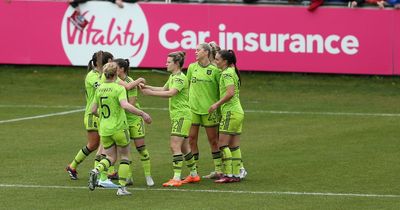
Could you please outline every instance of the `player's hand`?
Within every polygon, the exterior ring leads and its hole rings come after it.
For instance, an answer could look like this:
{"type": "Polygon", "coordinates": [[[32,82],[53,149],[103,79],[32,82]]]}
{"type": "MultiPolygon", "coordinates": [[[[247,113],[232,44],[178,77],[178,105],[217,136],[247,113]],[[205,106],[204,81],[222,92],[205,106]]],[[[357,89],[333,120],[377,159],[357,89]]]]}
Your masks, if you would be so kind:
{"type": "Polygon", "coordinates": [[[152,119],[150,115],[144,112],[143,111],[142,116],[143,120],[148,124],[151,124],[152,123],[152,119]]]}
{"type": "Polygon", "coordinates": [[[146,84],[146,80],[143,78],[141,77],[136,80],[137,81],[140,83],[146,84]]]}
{"type": "Polygon", "coordinates": [[[210,113],[214,112],[218,107],[217,104],[212,104],[214,105],[211,105],[208,111],[210,113]]]}
{"type": "Polygon", "coordinates": [[[147,88],[144,83],[139,83],[138,86],[140,89],[146,89],[147,88]]]}

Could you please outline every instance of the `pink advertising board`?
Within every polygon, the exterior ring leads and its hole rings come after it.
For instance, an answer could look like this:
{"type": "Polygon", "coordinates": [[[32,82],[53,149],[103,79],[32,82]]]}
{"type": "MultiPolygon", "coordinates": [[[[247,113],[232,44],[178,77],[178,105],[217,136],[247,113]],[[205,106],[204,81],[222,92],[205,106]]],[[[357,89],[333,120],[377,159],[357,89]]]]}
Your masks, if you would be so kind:
{"type": "Polygon", "coordinates": [[[167,4],[159,3],[150,3],[128,4],[122,9],[108,2],[92,2],[81,4],[81,10],[90,24],[81,32],[69,22],[68,18],[74,10],[64,2],[16,1],[9,3],[0,0],[0,25],[2,29],[0,44],[0,63],[9,64],[86,65],[95,51],[100,50],[111,51],[116,57],[129,58],[133,67],[152,68],[164,68],[167,54],[172,51],[183,50],[187,52],[186,66],[195,61],[194,50],[198,43],[216,41],[222,48],[235,50],[238,58],[238,65],[241,70],[285,72],[305,72],[349,74],[399,75],[400,31],[400,12],[390,9],[380,10],[374,9],[322,8],[313,13],[307,12],[305,7],[250,5],[167,4]]]}
{"type": "Polygon", "coordinates": [[[393,47],[393,62],[394,74],[396,75],[400,75],[400,23],[399,25],[400,17],[400,11],[396,11],[398,12],[393,13],[393,20],[396,20],[393,24],[395,28],[394,30],[393,37],[394,42],[393,47]]]}

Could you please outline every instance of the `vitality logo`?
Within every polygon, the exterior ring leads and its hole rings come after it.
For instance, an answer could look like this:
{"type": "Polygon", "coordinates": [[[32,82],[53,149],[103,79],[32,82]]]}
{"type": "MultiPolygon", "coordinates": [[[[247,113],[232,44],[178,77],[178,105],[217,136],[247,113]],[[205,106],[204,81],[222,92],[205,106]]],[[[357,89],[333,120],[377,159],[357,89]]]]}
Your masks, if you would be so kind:
{"type": "Polygon", "coordinates": [[[114,4],[107,2],[89,2],[80,5],[81,14],[89,23],[81,30],[73,25],[69,18],[74,11],[73,7],[69,7],[66,11],[62,22],[61,33],[61,37],[64,50],[70,61],[74,65],[87,65],[87,64],[94,52],[101,50],[111,52],[117,58],[128,58],[132,67],[138,66],[143,59],[147,50],[149,39],[149,32],[146,18],[142,10],[138,4],[124,4],[124,8],[119,8],[114,4]]]}

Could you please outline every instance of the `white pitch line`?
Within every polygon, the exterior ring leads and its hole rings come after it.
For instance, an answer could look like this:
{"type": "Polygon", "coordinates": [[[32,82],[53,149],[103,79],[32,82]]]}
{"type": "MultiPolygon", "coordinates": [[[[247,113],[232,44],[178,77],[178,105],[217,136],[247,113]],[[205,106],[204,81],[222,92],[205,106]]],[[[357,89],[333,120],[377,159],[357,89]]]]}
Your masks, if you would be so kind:
{"type": "Polygon", "coordinates": [[[400,117],[400,114],[394,113],[361,113],[341,112],[310,112],[290,111],[284,111],[264,110],[244,110],[245,112],[254,113],[260,113],[279,114],[284,114],[303,115],[326,115],[345,116],[367,116],[386,117],[400,117]]]}
{"type": "MultiPolygon", "coordinates": [[[[267,110],[251,110],[245,109],[244,112],[251,113],[261,113],[276,114],[280,114],[307,115],[327,115],[348,116],[367,116],[386,117],[400,117],[400,114],[394,113],[361,113],[333,112],[309,112],[291,111],[287,111],[267,110]]],[[[156,110],[168,110],[168,108],[163,108],[147,107],[143,107],[143,109],[156,110]]]]}
{"type": "MultiPolygon", "coordinates": [[[[319,115],[342,116],[352,116],[373,117],[400,117],[400,113],[366,113],[344,112],[314,112],[292,111],[270,110],[259,110],[245,109],[244,111],[248,113],[257,113],[276,114],[299,115],[319,115]]],[[[83,106],[79,106],[61,105],[57,106],[37,105],[1,105],[0,103],[0,108],[83,108],[83,106]]],[[[168,108],[152,107],[143,107],[143,109],[168,111],[168,108]]]]}
{"type": "Polygon", "coordinates": [[[78,106],[62,105],[57,105],[53,106],[45,105],[0,105],[0,108],[84,108],[84,106],[78,106]]]}
{"type": "Polygon", "coordinates": [[[54,116],[65,115],[78,112],[84,111],[84,109],[76,109],[78,110],[74,110],[62,112],[47,114],[34,116],[28,117],[20,118],[5,120],[0,121],[0,124],[12,122],[16,122],[19,121],[35,119],[49,117],[54,116]]]}
{"type": "MultiPolygon", "coordinates": [[[[190,192],[213,193],[220,193],[243,194],[248,194],[271,195],[294,195],[317,196],[329,196],[352,197],[365,197],[386,198],[400,198],[400,195],[380,194],[359,194],[347,193],[313,192],[290,192],[268,191],[244,191],[222,190],[205,190],[183,189],[159,188],[129,188],[130,190],[137,191],[159,191],[182,192],[190,192]]],[[[35,188],[58,189],[83,189],[88,190],[88,187],[78,186],[66,186],[44,185],[34,185],[12,184],[0,184],[0,188],[35,188]]],[[[98,188],[102,190],[104,188],[98,188]]]]}

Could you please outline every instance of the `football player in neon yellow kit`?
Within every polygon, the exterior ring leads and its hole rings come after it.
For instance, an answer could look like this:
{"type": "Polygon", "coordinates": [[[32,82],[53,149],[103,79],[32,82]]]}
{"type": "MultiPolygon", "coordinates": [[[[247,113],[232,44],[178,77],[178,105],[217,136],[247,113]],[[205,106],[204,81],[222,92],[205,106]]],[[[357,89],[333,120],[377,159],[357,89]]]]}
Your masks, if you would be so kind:
{"type": "Polygon", "coordinates": [[[239,97],[239,88],[241,83],[239,71],[236,66],[236,56],[232,50],[221,50],[216,55],[215,63],[222,71],[219,88],[220,92],[220,100],[210,106],[208,111],[211,113],[221,107],[221,112],[222,116],[219,131],[219,147],[223,154],[223,168],[224,176],[215,181],[217,183],[239,182],[241,177],[240,172],[242,165],[242,161],[241,152],[239,147],[240,143],[240,135],[242,131],[242,127],[244,116],[244,112],[241,105],[239,97]]]}
{"type": "Polygon", "coordinates": [[[169,54],[166,61],[167,70],[172,73],[169,78],[164,87],[155,87],[147,85],[141,85],[142,89],[141,88],[142,94],[169,98],[169,108],[172,130],[171,129],[170,147],[173,154],[173,168],[174,174],[173,178],[163,184],[164,187],[172,186],[173,187],[180,187],[182,184],[199,182],[200,178],[197,173],[197,169],[193,154],[191,152],[189,143],[187,138],[188,136],[191,124],[191,113],[188,101],[188,80],[181,70],[185,57],[185,52],[178,51],[169,54]],[[181,180],[181,173],[183,162],[185,159],[187,167],[190,169],[190,175],[183,180],[181,180]]]}
{"type": "MultiPolygon", "coordinates": [[[[150,155],[146,147],[145,142],[145,128],[143,118],[136,115],[130,113],[126,111],[127,121],[129,126],[130,138],[135,145],[137,151],[139,152],[141,161],[145,176],[147,186],[153,186],[154,182],[151,176],[151,168],[150,155]]],[[[134,81],[128,74],[129,72],[129,59],[115,59],[114,61],[117,65],[117,71],[119,79],[126,82],[126,83],[130,83],[134,81]]],[[[138,87],[134,88],[134,89],[127,91],[128,102],[135,107],[140,109],[140,106],[137,100],[138,92],[138,87]]],[[[132,177],[132,169],[129,174],[130,184],[132,177]]]]}
{"type": "Polygon", "coordinates": [[[117,84],[115,81],[117,77],[117,64],[113,62],[106,64],[103,69],[106,80],[96,91],[90,112],[99,117],[100,124],[99,131],[101,142],[105,150],[106,158],[102,159],[98,165],[90,172],[89,181],[89,189],[94,190],[96,186],[98,174],[108,169],[116,160],[115,155],[118,151],[121,159],[119,167],[119,180],[120,186],[117,192],[117,195],[130,195],[125,186],[129,173],[131,160],[130,159],[130,144],[129,133],[125,110],[142,117],[146,123],[151,123],[151,117],[146,113],[129,104],[127,100],[127,96],[125,88],[117,84]]]}
{"type": "MultiPolygon", "coordinates": [[[[89,61],[88,68],[89,71],[85,79],[86,99],[86,105],[84,117],[84,124],[87,131],[87,135],[88,141],[86,146],[79,150],[74,159],[66,168],[66,170],[72,180],[76,180],[78,178],[76,169],[80,163],[84,161],[86,157],[90,155],[94,151],[98,148],[100,149],[97,152],[94,165],[96,166],[101,159],[105,157],[104,152],[102,146],[99,147],[100,141],[100,137],[98,131],[99,122],[97,117],[93,115],[90,111],[90,106],[94,96],[95,90],[99,87],[102,82],[101,76],[103,73],[102,71],[103,65],[113,60],[113,56],[111,53],[103,51],[99,51],[94,53],[91,60],[89,61]]],[[[138,82],[142,82],[146,81],[142,78],[140,78],[134,82],[128,84],[124,81],[120,81],[119,84],[124,86],[127,89],[131,89],[137,86],[138,82]]],[[[108,183],[104,183],[100,182],[99,184],[106,188],[108,185],[112,186],[113,184],[108,180],[102,180],[108,183]]]]}
{"type": "MultiPolygon", "coordinates": [[[[91,60],[89,61],[88,68],[89,71],[85,78],[86,100],[86,105],[84,117],[84,124],[87,131],[87,136],[88,140],[87,145],[80,150],[76,155],[73,161],[67,166],[66,170],[72,180],[76,180],[78,178],[76,169],[79,164],[92,152],[96,150],[99,146],[100,141],[100,137],[98,133],[98,127],[99,125],[98,118],[92,114],[90,110],[92,101],[94,97],[95,91],[101,84],[100,77],[102,73],[102,68],[105,63],[107,63],[113,59],[113,55],[108,52],[99,51],[94,53],[91,60]]],[[[97,153],[95,160],[95,167],[102,157],[100,149],[97,153]]]]}
{"type": "MultiPolygon", "coordinates": [[[[98,186],[106,188],[116,188],[117,186],[110,180],[113,179],[118,179],[118,174],[115,170],[113,165],[111,165],[108,169],[107,171],[103,171],[100,175],[99,181],[98,182],[98,186]]],[[[114,82],[124,87],[127,91],[135,89],[139,83],[145,82],[145,79],[141,78],[139,78],[136,80],[131,81],[127,83],[128,82],[121,80],[118,76],[114,82]]],[[[105,152],[103,147],[100,143],[100,145],[99,149],[97,153],[100,154],[103,159],[105,156],[105,152]]],[[[101,76],[100,80],[100,84],[106,82],[106,78],[104,74],[104,72],[101,76]]]]}
{"type": "Polygon", "coordinates": [[[208,175],[202,177],[204,178],[217,178],[222,175],[222,171],[221,167],[222,161],[221,159],[222,155],[218,146],[218,130],[220,114],[219,116],[219,110],[209,113],[208,108],[219,99],[219,93],[218,89],[220,76],[221,73],[219,69],[211,63],[210,59],[212,58],[212,50],[209,44],[205,43],[197,45],[196,52],[196,62],[190,64],[187,71],[187,77],[190,83],[189,98],[189,102],[192,114],[192,122],[189,137],[191,148],[197,162],[199,157],[198,140],[199,126],[205,127],[206,132],[211,149],[213,160],[214,158],[214,171],[208,175]]]}

